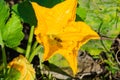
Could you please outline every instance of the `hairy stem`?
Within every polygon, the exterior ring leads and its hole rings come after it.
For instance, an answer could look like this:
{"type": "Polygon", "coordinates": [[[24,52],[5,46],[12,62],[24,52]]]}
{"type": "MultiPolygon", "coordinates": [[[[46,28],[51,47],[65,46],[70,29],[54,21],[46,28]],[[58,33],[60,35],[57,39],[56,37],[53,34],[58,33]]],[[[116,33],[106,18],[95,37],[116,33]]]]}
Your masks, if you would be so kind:
{"type": "Polygon", "coordinates": [[[30,32],[29,39],[28,40],[27,47],[25,55],[26,58],[29,58],[30,53],[31,49],[32,42],[34,30],[34,26],[32,26],[30,32]]]}
{"type": "Polygon", "coordinates": [[[30,56],[29,61],[30,63],[32,61],[34,57],[37,53],[42,47],[40,44],[39,46],[35,48],[33,52],[32,52],[30,56]]]}
{"type": "Polygon", "coordinates": [[[16,48],[12,48],[19,53],[25,54],[25,50],[19,47],[14,47],[16,48]]]}
{"type": "Polygon", "coordinates": [[[3,61],[4,71],[3,69],[5,75],[7,71],[7,62],[5,49],[4,45],[1,46],[2,51],[2,55],[3,61]]]}

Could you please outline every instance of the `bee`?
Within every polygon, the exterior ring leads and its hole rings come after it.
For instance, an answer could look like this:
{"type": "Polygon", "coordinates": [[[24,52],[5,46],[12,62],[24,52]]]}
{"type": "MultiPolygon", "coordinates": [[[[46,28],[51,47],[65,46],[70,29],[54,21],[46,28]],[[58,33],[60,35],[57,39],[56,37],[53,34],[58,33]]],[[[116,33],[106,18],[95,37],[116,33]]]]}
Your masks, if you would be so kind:
{"type": "Polygon", "coordinates": [[[61,42],[63,41],[59,38],[55,37],[54,40],[56,40],[57,42],[61,42]]]}

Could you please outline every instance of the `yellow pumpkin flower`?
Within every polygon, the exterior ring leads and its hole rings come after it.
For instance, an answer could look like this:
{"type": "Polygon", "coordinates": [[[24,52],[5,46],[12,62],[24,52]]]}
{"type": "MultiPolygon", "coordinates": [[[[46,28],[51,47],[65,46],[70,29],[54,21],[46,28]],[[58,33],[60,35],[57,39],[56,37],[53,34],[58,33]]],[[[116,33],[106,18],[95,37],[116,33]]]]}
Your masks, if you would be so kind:
{"type": "Polygon", "coordinates": [[[21,75],[19,79],[17,80],[34,80],[35,78],[35,71],[31,64],[30,64],[24,56],[21,55],[17,57],[12,60],[8,65],[9,68],[14,68],[19,71],[20,71],[21,75]]]}
{"type": "Polygon", "coordinates": [[[51,8],[48,8],[41,6],[34,2],[32,2],[32,5],[35,12],[38,23],[37,22],[37,27],[35,29],[35,33],[37,41],[44,46],[44,52],[43,59],[44,61],[49,59],[52,56],[58,53],[64,56],[68,62],[72,70],[74,75],[77,73],[77,57],[79,48],[89,40],[92,39],[99,39],[99,35],[89,27],[86,23],[80,21],[75,23],[76,13],[77,0],[66,0],[56,5],[51,8]]]}

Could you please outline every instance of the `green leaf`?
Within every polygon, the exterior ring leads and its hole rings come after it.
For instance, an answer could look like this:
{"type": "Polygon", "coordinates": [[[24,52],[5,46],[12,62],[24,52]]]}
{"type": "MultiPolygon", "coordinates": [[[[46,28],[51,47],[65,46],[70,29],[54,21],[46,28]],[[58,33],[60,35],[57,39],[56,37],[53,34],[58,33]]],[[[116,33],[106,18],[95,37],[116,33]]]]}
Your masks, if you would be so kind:
{"type": "Polygon", "coordinates": [[[69,76],[68,75],[70,76],[72,71],[71,70],[71,69],[67,60],[60,54],[56,54],[54,55],[49,59],[50,65],[48,66],[50,69],[50,70],[55,72],[58,73],[65,75],[69,76]]]}
{"type": "Polygon", "coordinates": [[[23,36],[22,30],[22,26],[20,21],[18,17],[19,16],[16,16],[13,12],[10,17],[10,15],[9,6],[4,2],[6,1],[2,0],[0,2],[0,45],[6,44],[5,45],[9,47],[11,47],[9,48],[15,47],[19,45],[21,40],[22,40],[24,35],[23,36]]]}
{"type": "Polygon", "coordinates": [[[23,39],[24,35],[22,31],[22,27],[23,28],[21,23],[18,17],[15,13],[14,14],[13,12],[11,17],[3,28],[2,31],[2,35],[3,41],[5,45],[11,48],[15,47],[19,45],[21,40],[23,39]]]}
{"type": "MultiPolygon", "coordinates": [[[[65,58],[61,55],[60,54],[56,54],[52,56],[49,60],[50,63],[60,67],[63,68],[64,67],[68,67],[69,65],[65,58]]],[[[41,63],[43,62],[42,58],[43,60],[44,48],[42,46],[38,52],[39,53],[39,57],[41,60],[40,59],[41,63]]]]}
{"type": "Polygon", "coordinates": [[[102,50],[104,50],[99,40],[90,40],[90,41],[86,43],[86,44],[81,47],[81,50],[86,51],[87,51],[91,54],[89,55],[95,55],[93,56],[98,55],[99,55],[102,50]],[[93,44],[94,44],[94,45],[93,46],[93,44]]]}
{"type": "Polygon", "coordinates": [[[112,40],[102,40],[102,43],[101,40],[91,40],[81,47],[81,50],[83,50],[83,51],[88,51],[90,55],[92,55],[92,56],[98,56],[102,51],[106,51],[107,52],[107,50],[109,50],[111,46],[112,43],[112,40]],[[104,46],[106,46],[104,47],[104,46]],[[106,49],[105,48],[106,47],[106,49]],[[107,50],[106,49],[107,49],[107,50]]]}
{"type": "Polygon", "coordinates": [[[94,40],[89,42],[82,47],[82,50],[86,50],[87,51],[92,55],[100,55],[98,54],[102,51],[110,50],[111,44],[112,44],[112,40],[120,33],[120,26],[119,28],[120,24],[120,15],[118,15],[119,13],[120,6],[117,5],[119,5],[119,1],[113,0],[92,0],[94,1],[86,0],[78,0],[79,6],[80,7],[84,8],[87,12],[87,15],[85,19],[85,22],[89,25],[97,32],[103,36],[106,36],[107,39],[103,39],[102,41],[103,43],[99,42],[101,41],[96,41],[94,40]],[[105,48],[106,46],[106,50],[105,48]],[[104,44],[104,47],[103,45],[104,44]]]}
{"type": "Polygon", "coordinates": [[[6,20],[7,21],[9,14],[9,8],[7,4],[6,6],[6,2],[5,4],[4,0],[1,0],[0,3],[0,45],[3,45],[2,34],[1,29],[2,31],[2,29],[5,25],[6,20]]]}
{"type": "Polygon", "coordinates": [[[10,68],[10,70],[5,79],[6,80],[19,80],[21,74],[18,70],[14,68],[10,68]]]}
{"type": "Polygon", "coordinates": [[[23,22],[30,24],[30,26],[31,26],[35,25],[34,26],[38,23],[37,22],[34,11],[30,2],[26,1],[23,2],[18,4],[17,4],[12,7],[13,11],[21,18],[23,22]]]}
{"type": "Polygon", "coordinates": [[[49,61],[49,62],[62,68],[67,67],[69,66],[67,61],[66,60],[63,56],[59,54],[56,54],[50,58],[49,61]]]}
{"type": "Polygon", "coordinates": [[[83,21],[86,17],[86,10],[83,8],[82,7],[78,7],[76,13],[83,21]]]}
{"type": "Polygon", "coordinates": [[[9,16],[9,6],[3,1],[5,0],[0,0],[0,31],[3,26],[4,28],[5,23],[7,20],[9,16]]]}
{"type": "Polygon", "coordinates": [[[49,7],[50,8],[54,6],[56,4],[61,2],[62,1],[64,0],[30,0],[36,2],[42,6],[49,7]]]}

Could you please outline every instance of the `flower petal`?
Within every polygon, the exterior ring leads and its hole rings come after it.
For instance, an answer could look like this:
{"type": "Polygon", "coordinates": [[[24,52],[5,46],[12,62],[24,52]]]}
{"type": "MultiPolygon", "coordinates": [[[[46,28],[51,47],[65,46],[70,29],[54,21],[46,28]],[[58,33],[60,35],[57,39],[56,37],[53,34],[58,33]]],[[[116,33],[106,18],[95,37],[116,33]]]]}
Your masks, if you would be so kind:
{"type": "Polygon", "coordinates": [[[63,28],[67,25],[67,23],[73,20],[75,20],[75,14],[76,10],[77,0],[68,0],[64,1],[58,4],[52,8],[46,8],[41,6],[34,2],[32,2],[32,5],[35,11],[36,16],[38,21],[37,29],[35,29],[35,34],[44,33],[46,32],[48,34],[57,34],[61,32],[63,28]]]}
{"type": "Polygon", "coordinates": [[[54,24],[55,26],[54,25],[51,31],[52,32],[57,32],[57,33],[61,31],[65,26],[66,28],[66,25],[70,22],[75,20],[76,16],[76,10],[77,4],[77,0],[67,0],[65,1],[60,3],[55,6],[51,9],[54,13],[53,16],[58,18],[56,18],[54,24]]]}
{"type": "Polygon", "coordinates": [[[86,23],[82,22],[72,22],[68,25],[69,26],[65,28],[63,32],[64,33],[62,33],[56,36],[58,37],[63,41],[79,41],[82,42],[80,41],[84,42],[85,40],[85,42],[91,39],[99,39],[100,38],[98,34],[89,27],[86,23]]]}
{"type": "Polygon", "coordinates": [[[61,44],[62,46],[63,47],[54,52],[54,54],[58,53],[65,57],[65,58],[68,62],[72,70],[74,75],[76,74],[78,70],[77,69],[77,59],[79,47],[78,45],[80,45],[75,41],[65,41],[67,42],[62,42],[61,44]]]}
{"type": "MultiPolygon", "coordinates": [[[[47,60],[54,55],[58,53],[65,57],[68,62],[70,66],[73,71],[74,76],[77,72],[77,58],[76,58],[78,53],[79,47],[76,41],[75,42],[71,41],[67,42],[69,41],[65,42],[63,42],[59,43],[59,42],[51,44],[53,43],[49,40],[48,43],[50,44],[48,48],[48,45],[45,45],[44,43],[45,51],[47,47],[48,49],[49,47],[49,52],[47,53],[46,51],[44,54],[44,58],[42,59],[47,60]]],[[[54,41],[53,39],[52,41],[54,41]]]]}
{"type": "Polygon", "coordinates": [[[44,7],[37,4],[38,3],[33,2],[31,3],[34,9],[38,23],[37,24],[37,28],[35,30],[35,34],[43,33],[47,33],[46,32],[48,26],[46,22],[47,21],[47,17],[45,16],[48,16],[48,11],[49,13],[50,9],[44,7]]]}
{"type": "Polygon", "coordinates": [[[36,36],[38,40],[39,38],[41,40],[41,44],[44,46],[44,50],[43,61],[49,60],[48,59],[52,56],[53,56],[55,51],[56,51],[61,47],[57,45],[60,45],[55,41],[51,39],[46,35],[41,35],[43,36],[36,36]]]}

